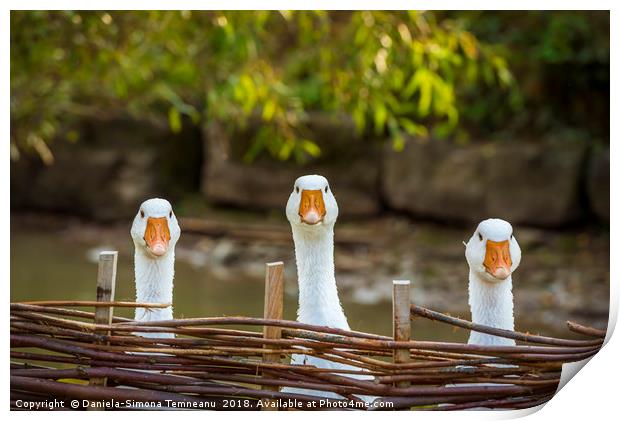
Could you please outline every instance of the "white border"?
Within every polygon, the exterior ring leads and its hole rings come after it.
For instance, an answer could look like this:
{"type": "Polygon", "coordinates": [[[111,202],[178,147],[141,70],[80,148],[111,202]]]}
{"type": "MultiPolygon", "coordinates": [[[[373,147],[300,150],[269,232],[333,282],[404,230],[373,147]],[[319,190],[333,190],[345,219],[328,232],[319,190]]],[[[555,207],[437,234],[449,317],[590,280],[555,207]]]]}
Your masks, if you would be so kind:
{"type": "MultiPolygon", "coordinates": [[[[612,1],[592,0],[586,2],[574,0],[552,1],[531,0],[513,1],[452,1],[446,0],[405,2],[392,0],[372,1],[365,0],[351,1],[324,0],[311,2],[273,1],[252,2],[236,0],[202,2],[194,0],[135,2],[114,0],[85,2],[72,0],[49,2],[25,0],[3,2],[5,8],[0,21],[0,30],[5,47],[4,58],[0,71],[4,82],[1,88],[2,127],[7,141],[3,147],[2,186],[2,196],[9,198],[9,165],[10,83],[9,50],[10,30],[9,9],[82,9],[86,6],[97,9],[200,9],[206,6],[212,9],[342,9],[443,9],[466,10],[492,9],[533,10],[583,9],[585,5],[590,10],[611,10],[612,40],[611,74],[620,75],[620,70],[617,65],[619,20],[612,1]]],[[[513,419],[534,412],[531,418],[536,420],[550,418],[565,420],[595,418],[606,419],[615,412],[617,379],[619,372],[617,359],[620,349],[619,340],[608,335],[606,347],[587,364],[588,368],[582,371],[572,380],[542,409],[500,412],[495,411],[483,412],[466,411],[455,413],[407,412],[354,413],[346,412],[316,414],[311,412],[256,412],[246,415],[256,419],[292,417],[306,419],[319,417],[357,418],[374,418],[384,416],[410,419],[457,419],[464,420],[513,419]]],[[[619,263],[617,241],[620,237],[617,223],[612,223],[610,227],[611,249],[611,271],[610,332],[616,324],[618,308],[618,269],[619,263]]],[[[10,293],[10,241],[0,241],[0,248],[5,275],[1,287],[4,293],[4,314],[8,315],[8,305],[10,293]]],[[[2,380],[5,392],[4,409],[8,412],[9,375],[6,363],[9,359],[8,324],[5,318],[2,339],[2,380]]],[[[32,417],[82,417],[95,418],[107,416],[105,412],[72,413],[28,413],[12,412],[11,416],[17,418],[32,417]]],[[[611,84],[611,138],[615,138],[618,133],[618,85],[613,78],[611,84]]],[[[617,186],[619,169],[613,165],[617,161],[617,147],[611,141],[611,186],[617,186]]],[[[0,206],[5,233],[10,233],[10,214],[7,200],[0,206]]],[[[618,197],[611,196],[611,214],[614,221],[618,213],[618,197]]],[[[239,413],[219,412],[213,415],[220,419],[238,418],[239,413]]],[[[170,418],[170,412],[148,413],[154,419],[170,418]]],[[[211,416],[201,412],[184,412],[183,417],[198,417],[211,416]]],[[[122,416],[137,416],[123,412],[122,416]]]]}

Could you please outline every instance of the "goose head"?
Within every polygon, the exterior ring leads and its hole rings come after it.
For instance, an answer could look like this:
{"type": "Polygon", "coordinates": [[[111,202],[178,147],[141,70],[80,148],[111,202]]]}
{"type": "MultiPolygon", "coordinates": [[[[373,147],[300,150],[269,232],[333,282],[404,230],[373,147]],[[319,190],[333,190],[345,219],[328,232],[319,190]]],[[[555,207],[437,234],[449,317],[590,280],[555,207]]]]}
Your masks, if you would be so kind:
{"type": "Polygon", "coordinates": [[[307,230],[315,230],[321,227],[326,227],[333,226],[337,220],[338,212],[338,208],[336,200],[332,192],[328,181],[325,177],[318,175],[306,175],[298,178],[295,182],[287,203],[286,210],[287,217],[293,228],[301,228],[307,230]]]}
{"type": "Polygon", "coordinates": [[[131,235],[137,250],[141,250],[147,256],[157,259],[167,255],[170,250],[174,250],[175,245],[180,236],[181,230],[171,205],[167,200],[158,198],[153,198],[142,203],[134,219],[131,230],[131,235]]]}
{"type": "Polygon", "coordinates": [[[513,229],[510,223],[500,219],[488,219],[481,222],[472,236],[466,244],[466,250],[465,255],[471,271],[478,275],[478,278],[491,283],[498,283],[508,278],[518,268],[521,258],[521,251],[517,241],[513,234],[513,229]]]}

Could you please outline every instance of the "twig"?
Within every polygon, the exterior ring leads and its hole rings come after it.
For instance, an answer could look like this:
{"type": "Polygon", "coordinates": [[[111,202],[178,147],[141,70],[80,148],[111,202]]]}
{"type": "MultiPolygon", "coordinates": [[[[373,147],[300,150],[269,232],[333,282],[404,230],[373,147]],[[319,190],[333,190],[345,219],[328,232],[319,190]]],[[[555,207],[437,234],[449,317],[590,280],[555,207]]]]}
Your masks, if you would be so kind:
{"type": "Polygon", "coordinates": [[[418,315],[433,320],[439,321],[463,328],[493,335],[517,340],[525,342],[537,343],[549,345],[564,346],[575,346],[579,347],[586,346],[595,346],[603,344],[601,340],[577,340],[561,339],[523,333],[490,327],[470,322],[456,318],[415,305],[411,305],[411,311],[412,315],[418,315]]]}
{"type": "Polygon", "coordinates": [[[59,300],[55,301],[27,301],[15,303],[16,304],[30,305],[47,307],[62,306],[85,307],[115,307],[160,308],[166,308],[172,305],[169,303],[142,303],[119,301],[110,301],[106,302],[92,301],[59,300]]]}

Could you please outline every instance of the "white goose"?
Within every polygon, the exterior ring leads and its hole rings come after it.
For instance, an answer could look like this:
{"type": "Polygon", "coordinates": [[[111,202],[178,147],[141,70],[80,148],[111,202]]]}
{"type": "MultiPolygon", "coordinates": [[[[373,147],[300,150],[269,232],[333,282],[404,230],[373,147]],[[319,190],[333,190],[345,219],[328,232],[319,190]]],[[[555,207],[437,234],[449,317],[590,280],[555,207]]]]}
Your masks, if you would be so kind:
{"type": "MultiPolygon", "coordinates": [[[[144,303],[172,303],[175,254],[175,246],[180,236],[181,231],[171,206],[167,200],[155,198],[142,203],[139,210],[134,219],[131,230],[131,234],[135,247],[134,263],[136,290],[136,301],[144,303]]],[[[152,309],[136,308],[135,315],[135,321],[149,321],[168,320],[173,318],[172,306],[161,309],[152,309]]],[[[140,333],[142,337],[157,338],[174,338],[174,333],[140,333]]]]}
{"type": "MultiPolygon", "coordinates": [[[[513,234],[512,226],[506,221],[499,219],[488,219],[481,222],[466,245],[465,255],[470,269],[469,274],[469,300],[472,316],[472,322],[506,330],[514,330],[512,282],[512,274],[517,268],[521,260],[521,250],[513,234]]],[[[515,340],[472,331],[467,343],[483,345],[515,345],[515,340]]]]}
{"type": "MultiPolygon", "coordinates": [[[[350,329],[339,299],[334,270],[334,227],[338,214],[338,207],[334,196],[325,177],[318,175],[306,175],[297,179],[287,203],[286,214],[291,225],[295,248],[299,293],[298,322],[349,330],[350,329]]],[[[292,355],[291,363],[299,365],[312,365],[321,368],[359,370],[359,368],[349,366],[302,354],[292,355]]],[[[333,398],[342,398],[334,393],[284,387],[283,392],[294,393],[301,393],[309,395],[333,398]]],[[[358,379],[373,379],[369,376],[351,375],[358,379]]],[[[374,398],[362,396],[363,400],[371,400],[374,398]]]]}

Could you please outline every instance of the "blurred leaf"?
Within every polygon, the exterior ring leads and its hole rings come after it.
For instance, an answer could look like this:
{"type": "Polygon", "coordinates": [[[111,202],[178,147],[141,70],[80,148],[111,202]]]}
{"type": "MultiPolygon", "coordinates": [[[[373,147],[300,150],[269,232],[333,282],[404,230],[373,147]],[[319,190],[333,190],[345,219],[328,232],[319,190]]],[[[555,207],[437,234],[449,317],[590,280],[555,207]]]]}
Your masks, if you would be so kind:
{"type": "Polygon", "coordinates": [[[320,156],[321,152],[320,148],[317,144],[310,140],[306,139],[302,139],[301,142],[301,146],[305,152],[307,152],[310,156],[315,157],[316,157],[320,156]]]}
{"type": "Polygon", "coordinates": [[[172,107],[170,108],[169,109],[168,116],[169,126],[172,132],[174,133],[178,133],[182,130],[181,116],[179,112],[176,108],[172,107]]]}
{"type": "Polygon", "coordinates": [[[269,121],[272,119],[275,113],[277,105],[275,101],[269,98],[263,107],[263,112],[262,116],[264,120],[269,121]]]}
{"type": "Polygon", "coordinates": [[[388,113],[387,109],[384,103],[376,102],[374,110],[374,116],[375,134],[381,134],[384,128],[388,113]]]}
{"type": "Polygon", "coordinates": [[[405,140],[403,136],[399,134],[392,137],[392,145],[394,150],[398,152],[401,152],[404,148],[405,144],[405,140]]]}
{"type": "Polygon", "coordinates": [[[361,138],[373,135],[392,139],[392,143],[400,144],[399,136],[427,136],[429,132],[446,137],[468,131],[489,132],[519,128],[552,130],[557,124],[579,125],[602,137],[608,132],[609,51],[609,12],[568,12],[312,11],[108,11],[12,11],[10,16],[11,134],[11,157],[34,152],[51,163],[53,139],[80,119],[128,114],[136,118],[166,121],[175,133],[182,129],[183,115],[199,126],[215,120],[239,131],[259,119],[262,124],[243,157],[249,161],[264,153],[279,159],[304,160],[321,152],[306,125],[310,111],[351,117],[361,138]]]}

